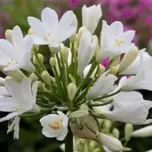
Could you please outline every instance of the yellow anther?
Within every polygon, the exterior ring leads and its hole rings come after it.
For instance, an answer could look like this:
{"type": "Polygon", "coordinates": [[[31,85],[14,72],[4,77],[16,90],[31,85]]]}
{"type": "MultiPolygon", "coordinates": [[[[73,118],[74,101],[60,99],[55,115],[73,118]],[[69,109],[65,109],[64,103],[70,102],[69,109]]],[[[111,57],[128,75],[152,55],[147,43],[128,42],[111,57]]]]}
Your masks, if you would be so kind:
{"type": "Polygon", "coordinates": [[[12,107],[16,110],[21,110],[25,108],[23,105],[20,105],[12,107]]]}
{"type": "Polygon", "coordinates": [[[54,120],[50,125],[49,123],[49,127],[55,130],[58,129],[60,129],[62,125],[62,124],[61,120],[54,120]]]}
{"type": "Polygon", "coordinates": [[[116,39],[116,41],[114,45],[114,47],[118,47],[122,46],[122,45],[124,42],[125,41],[116,39]]]}

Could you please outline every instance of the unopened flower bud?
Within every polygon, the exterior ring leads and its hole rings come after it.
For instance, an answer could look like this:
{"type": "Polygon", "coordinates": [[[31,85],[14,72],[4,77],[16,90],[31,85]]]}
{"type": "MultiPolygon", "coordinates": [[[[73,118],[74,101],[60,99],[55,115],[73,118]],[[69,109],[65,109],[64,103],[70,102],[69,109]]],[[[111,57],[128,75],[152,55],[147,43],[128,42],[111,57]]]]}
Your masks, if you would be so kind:
{"type": "Polygon", "coordinates": [[[70,37],[70,40],[73,44],[76,39],[76,33],[75,33],[70,37]]]}
{"type": "Polygon", "coordinates": [[[5,37],[8,41],[12,43],[12,30],[9,30],[9,29],[5,31],[5,37]]]}
{"type": "Polygon", "coordinates": [[[121,62],[120,63],[118,71],[121,73],[122,72],[129,67],[129,65],[133,64],[132,63],[136,58],[138,54],[138,49],[139,48],[135,47],[133,48],[128,52],[125,54],[121,62]]]}
{"type": "Polygon", "coordinates": [[[120,133],[118,129],[116,128],[115,127],[112,131],[112,135],[116,138],[119,139],[120,135],[120,133]]]}
{"type": "Polygon", "coordinates": [[[68,61],[69,49],[70,48],[64,47],[61,49],[61,54],[64,60],[67,61],[68,61]]]}
{"type": "Polygon", "coordinates": [[[133,125],[131,124],[126,124],[125,127],[125,131],[124,129],[125,133],[125,141],[127,141],[127,143],[130,139],[132,135],[133,129],[133,125]]]}
{"type": "Polygon", "coordinates": [[[105,119],[103,127],[106,134],[107,132],[107,134],[110,132],[111,124],[112,126],[111,121],[107,120],[106,120],[105,119]]]}
{"type": "Polygon", "coordinates": [[[51,83],[51,79],[50,75],[47,71],[43,71],[41,75],[43,80],[49,85],[51,83]]]}
{"type": "Polygon", "coordinates": [[[104,66],[100,64],[100,66],[98,70],[98,74],[100,75],[105,72],[105,67],[104,66]]]}
{"type": "Polygon", "coordinates": [[[35,54],[33,57],[33,60],[34,64],[38,64],[39,62],[43,63],[44,61],[44,56],[42,54],[38,53],[36,58],[35,54]],[[38,60],[39,60],[39,61],[38,62],[38,60]]]}
{"type": "Polygon", "coordinates": [[[89,107],[85,104],[82,104],[79,109],[87,111],[89,111],[89,107]]]}
{"type": "Polygon", "coordinates": [[[82,110],[79,110],[75,111],[69,114],[69,118],[74,119],[74,118],[78,118],[89,115],[88,111],[82,110]]]}
{"type": "Polygon", "coordinates": [[[143,128],[136,130],[132,133],[132,137],[151,137],[152,135],[152,124],[151,126],[147,126],[143,128]]]}
{"type": "Polygon", "coordinates": [[[33,28],[29,28],[28,33],[30,35],[34,34],[33,30],[31,29],[33,28]]]}
{"type": "Polygon", "coordinates": [[[118,67],[116,66],[114,66],[110,68],[110,70],[109,74],[113,74],[116,75],[118,71],[118,67]]]}
{"type": "Polygon", "coordinates": [[[70,101],[74,101],[73,100],[77,91],[77,87],[74,83],[70,83],[68,86],[68,96],[70,101]]]}
{"type": "Polygon", "coordinates": [[[77,40],[78,44],[79,44],[81,37],[83,33],[86,29],[86,28],[82,26],[83,27],[80,27],[78,31],[77,40]]]}
{"type": "Polygon", "coordinates": [[[97,135],[96,135],[98,139],[98,141],[110,150],[113,151],[117,151],[122,152],[123,151],[123,147],[121,143],[118,139],[111,136],[109,136],[105,134],[101,133],[97,133],[97,135]]]}
{"type": "Polygon", "coordinates": [[[38,80],[38,77],[34,74],[36,73],[32,73],[30,76],[30,77],[32,81],[32,83],[38,80]]]}
{"type": "Polygon", "coordinates": [[[55,66],[57,63],[56,58],[52,57],[51,57],[49,61],[49,62],[51,66],[55,66]]]}
{"type": "Polygon", "coordinates": [[[26,77],[22,71],[20,70],[15,70],[11,71],[3,71],[4,74],[9,76],[13,78],[17,81],[21,81],[26,77]]]}

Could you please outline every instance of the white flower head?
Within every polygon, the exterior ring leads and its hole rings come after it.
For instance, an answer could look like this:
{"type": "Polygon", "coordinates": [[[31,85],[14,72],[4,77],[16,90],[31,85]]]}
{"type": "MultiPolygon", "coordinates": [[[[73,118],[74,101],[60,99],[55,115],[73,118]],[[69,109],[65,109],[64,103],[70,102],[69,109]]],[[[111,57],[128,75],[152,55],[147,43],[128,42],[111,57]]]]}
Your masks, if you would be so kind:
{"type": "Polygon", "coordinates": [[[36,104],[36,97],[38,85],[38,84],[37,80],[32,86],[32,89],[31,86],[31,80],[28,78],[24,78],[21,83],[16,82],[15,80],[10,79],[6,79],[5,83],[5,87],[8,92],[9,96],[0,97],[0,111],[9,112],[10,112],[9,114],[2,118],[0,118],[0,122],[11,120],[12,122],[12,123],[8,128],[8,132],[12,131],[14,128],[14,138],[18,138],[19,136],[19,120],[20,120],[18,116],[26,112],[35,112],[36,104]]]}
{"type": "Polygon", "coordinates": [[[91,33],[92,34],[93,34],[95,30],[102,15],[102,12],[100,4],[96,6],[96,5],[91,6],[87,8],[85,4],[82,8],[82,25],[86,27],[91,33]]]}
{"type": "Polygon", "coordinates": [[[49,46],[54,48],[59,47],[61,46],[63,41],[64,41],[75,33],[77,28],[77,20],[75,15],[72,11],[68,11],[64,14],[60,20],[60,22],[57,14],[53,9],[49,8],[44,8],[41,14],[41,20],[38,19],[34,17],[28,17],[28,22],[32,29],[32,30],[35,34],[31,36],[34,40],[34,43],[40,45],[48,44],[49,46]]]}
{"type": "Polygon", "coordinates": [[[100,57],[98,58],[102,59],[108,57],[113,57],[117,55],[122,55],[120,54],[125,53],[129,51],[134,45],[134,44],[130,42],[132,41],[135,35],[135,31],[131,30],[129,31],[123,32],[123,26],[121,22],[117,21],[114,22],[110,25],[108,25],[106,21],[103,21],[101,35],[101,46],[100,57]]]}
{"type": "Polygon", "coordinates": [[[42,131],[43,135],[49,138],[53,138],[56,137],[56,139],[60,141],[64,140],[64,139],[66,136],[68,132],[68,118],[63,112],[59,111],[56,112],[59,114],[50,114],[45,116],[40,119],[40,122],[43,128],[42,131]]]}
{"type": "Polygon", "coordinates": [[[18,69],[23,69],[29,72],[33,72],[35,69],[33,65],[30,60],[31,58],[31,53],[33,45],[33,42],[31,38],[27,37],[24,37],[23,39],[23,35],[21,30],[19,26],[15,26],[12,31],[12,42],[11,44],[8,40],[2,39],[0,39],[0,53],[1,57],[0,62],[0,66],[4,67],[3,71],[10,71],[18,69]]]}
{"type": "Polygon", "coordinates": [[[89,63],[93,56],[95,52],[97,45],[97,39],[92,37],[91,33],[86,29],[83,33],[80,40],[80,44],[78,50],[78,75],[82,75],[85,68],[89,63]]]}

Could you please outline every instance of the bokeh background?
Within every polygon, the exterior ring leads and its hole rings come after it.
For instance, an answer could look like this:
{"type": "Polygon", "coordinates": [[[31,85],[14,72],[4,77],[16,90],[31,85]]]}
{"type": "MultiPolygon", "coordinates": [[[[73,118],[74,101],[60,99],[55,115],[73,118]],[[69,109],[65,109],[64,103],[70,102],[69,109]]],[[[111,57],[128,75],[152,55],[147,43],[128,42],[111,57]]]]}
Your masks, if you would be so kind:
{"type": "MultiPolygon", "coordinates": [[[[117,20],[122,21],[126,30],[131,29],[136,30],[136,36],[134,41],[139,48],[147,48],[148,53],[152,54],[152,0],[0,0],[0,38],[4,38],[4,34],[6,29],[12,29],[15,25],[19,25],[26,35],[29,28],[27,21],[27,16],[33,16],[40,17],[41,10],[45,7],[51,7],[57,10],[60,17],[66,10],[71,9],[78,15],[79,21],[81,24],[81,8],[85,3],[88,7],[93,4],[101,4],[103,12],[103,16],[102,19],[104,19],[109,23],[117,20]]],[[[31,118],[26,118],[21,120],[20,139],[18,140],[13,140],[13,134],[6,134],[8,122],[0,123],[0,152],[61,152],[59,147],[62,143],[52,139],[48,139],[44,137],[41,133],[41,127],[38,121],[40,117],[31,118]]],[[[135,138],[130,141],[128,146],[132,147],[132,152],[145,152],[149,149],[152,149],[152,137],[141,139],[135,138]]],[[[141,91],[141,93],[145,95],[145,99],[152,99],[152,93],[147,91],[141,91]]],[[[95,31],[98,36],[100,33],[100,27],[95,31]]],[[[120,127],[123,131],[123,124],[119,124],[120,127]]],[[[0,113],[1,118],[6,113],[0,113]]]]}

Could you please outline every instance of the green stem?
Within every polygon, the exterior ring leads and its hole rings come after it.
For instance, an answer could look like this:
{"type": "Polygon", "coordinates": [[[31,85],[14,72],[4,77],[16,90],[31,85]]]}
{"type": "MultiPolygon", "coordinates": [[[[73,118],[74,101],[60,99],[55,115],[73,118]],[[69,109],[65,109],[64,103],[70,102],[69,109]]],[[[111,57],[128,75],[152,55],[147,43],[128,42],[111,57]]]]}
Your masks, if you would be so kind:
{"type": "Polygon", "coordinates": [[[73,152],[73,135],[71,130],[69,130],[65,140],[65,152],[73,152]]]}

